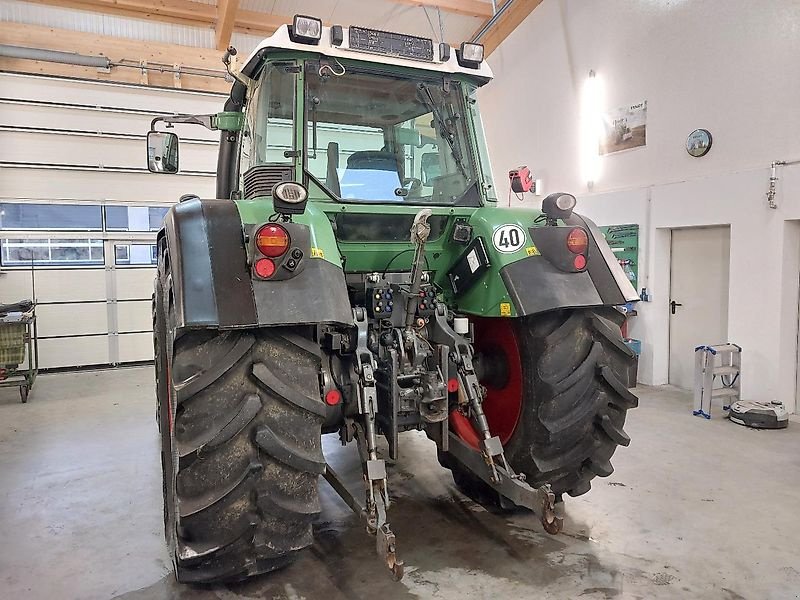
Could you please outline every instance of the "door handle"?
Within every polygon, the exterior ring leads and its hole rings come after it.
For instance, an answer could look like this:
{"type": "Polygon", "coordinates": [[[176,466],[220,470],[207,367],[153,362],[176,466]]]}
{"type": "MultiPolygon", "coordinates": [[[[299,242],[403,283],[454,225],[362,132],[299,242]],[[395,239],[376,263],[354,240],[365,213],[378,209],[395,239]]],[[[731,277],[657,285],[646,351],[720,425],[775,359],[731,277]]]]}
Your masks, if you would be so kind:
{"type": "Polygon", "coordinates": [[[679,307],[684,305],[673,300],[671,301],[670,302],[670,306],[671,314],[676,314],[676,307],[679,307]]]}

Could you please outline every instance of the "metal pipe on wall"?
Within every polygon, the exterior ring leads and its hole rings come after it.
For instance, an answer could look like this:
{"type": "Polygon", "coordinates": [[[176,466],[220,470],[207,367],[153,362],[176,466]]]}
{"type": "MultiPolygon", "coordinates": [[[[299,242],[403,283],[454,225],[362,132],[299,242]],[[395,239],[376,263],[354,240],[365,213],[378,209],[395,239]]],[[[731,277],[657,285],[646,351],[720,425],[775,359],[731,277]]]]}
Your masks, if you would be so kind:
{"type": "Polygon", "coordinates": [[[198,67],[177,67],[173,65],[158,63],[144,63],[122,58],[119,62],[112,62],[108,57],[83,55],[76,53],[0,44],[0,57],[49,62],[79,66],[92,67],[100,69],[109,69],[113,67],[120,67],[140,69],[144,72],[151,70],[163,73],[175,73],[196,76],[219,78],[231,80],[225,71],[209,69],[198,67]]]}
{"type": "Polygon", "coordinates": [[[4,44],[0,44],[0,56],[8,58],[42,61],[106,69],[110,68],[112,64],[109,58],[101,56],[89,56],[76,53],[58,51],[16,46],[4,44]]]}
{"type": "Polygon", "coordinates": [[[783,166],[800,164],[800,160],[784,161],[786,160],[776,160],[771,163],[768,191],[766,195],[768,207],[772,209],[777,209],[777,204],[775,200],[777,192],[777,184],[778,180],[777,171],[777,166],[783,166]]]}

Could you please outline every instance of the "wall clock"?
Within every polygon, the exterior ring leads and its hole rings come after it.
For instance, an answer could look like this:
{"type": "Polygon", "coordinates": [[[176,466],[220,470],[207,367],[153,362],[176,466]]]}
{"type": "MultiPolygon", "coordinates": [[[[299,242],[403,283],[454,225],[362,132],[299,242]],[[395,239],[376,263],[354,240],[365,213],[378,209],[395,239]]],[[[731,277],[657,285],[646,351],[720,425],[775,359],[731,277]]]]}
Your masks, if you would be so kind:
{"type": "Polygon", "coordinates": [[[686,149],[689,154],[694,157],[701,157],[707,154],[711,148],[713,139],[711,133],[705,129],[696,129],[688,135],[686,142],[686,149]]]}

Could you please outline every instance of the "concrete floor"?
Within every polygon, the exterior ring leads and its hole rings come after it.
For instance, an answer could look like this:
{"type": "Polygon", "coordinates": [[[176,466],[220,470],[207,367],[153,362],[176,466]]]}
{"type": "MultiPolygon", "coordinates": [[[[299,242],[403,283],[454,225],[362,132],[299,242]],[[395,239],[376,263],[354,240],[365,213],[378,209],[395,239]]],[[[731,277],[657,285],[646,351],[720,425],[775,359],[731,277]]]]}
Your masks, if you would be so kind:
{"type": "MultiPolygon", "coordinates": [[[[555,538],[544,533],[532,515],[501,516],[488,513],[456,492],[448,473],[438,467],[432,443],[414,433],[404,437],[401,463],[391,470],[390,487],[396,501],[390,513],[407,574],[401,583],[392,582],[374,554],[374,543],[325,482],[321,484],[323,512],[316,526],[316,543],[289,569],[233,586],[194,588],[176,585],[162,538],[161,487],[151,368],[41,376],[27,406],[19,404],[16,390],[0,390],[0,599],[228,599],[459,598],[669,598],[800,598],[800,425],[795,419],[787,431],[752,431],[716,417],[710,422],[691,417],[689,396],[668,387],[640,389],[641,407],[631,412],[627,429],[634,442],[615,456],[616,473],[606,479],[596,479],[592,492],[578,499],[567,499],[565,532],[555,538]]],[[[325,448],[332,464],[352,479],[359,477],[353,449],[338,447],[334,438],[325,448]]]]}

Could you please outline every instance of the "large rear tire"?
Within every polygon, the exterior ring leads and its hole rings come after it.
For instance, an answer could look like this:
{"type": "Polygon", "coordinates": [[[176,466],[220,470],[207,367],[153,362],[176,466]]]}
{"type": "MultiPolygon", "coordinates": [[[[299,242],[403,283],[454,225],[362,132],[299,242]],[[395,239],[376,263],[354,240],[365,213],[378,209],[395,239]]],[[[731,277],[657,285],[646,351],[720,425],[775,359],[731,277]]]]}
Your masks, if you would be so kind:
{"type": "Polygon", "coordinates": [[[178,581],[200,583],[236,580],[281,568],[293,561],[299,550],[312,544],[311,524],[320,509],[316,483],[325,466],[321,448],[321,426],[325,410],[319,390],[320,349],[307,328],[274,328],[249,331],[190,331],[175,339],[171,303],[168,291],[156,305],[156,369],[159,394],[159,420],[162,437],[165,527],[178,581]],[[166,341],[167,349],[160,353],[159,339],[166,341]]]}
{"type": "MultiPolygon", "coordinates": [[[[483,384],[489,389],[485,406],[491,430],[501,436],[509,463],[516,471],[525,473],[528,482],[535,487],[549,482],[556,494],[580,495],[589,491],[593,477],[608,477],[613,471],[610,460],[618,446],[628,446],[630,439],[623,429],[627,411],[638,406],[638,399],[625,387],[625,372],[636,357],[624,343],[619,326],[623,317],[616,309],[605,307],[590,309],[569,309],[507,321],[502,325],[495,319],[476,324],[476,350],[491,364],[504,366],[483,384]],[[482,333],[492,340],[488,345],[480,343],[482,333]],[[503,337],[504,326],[508,333],[503,337]]],[[[470,497],[484,503],[489,499],[506,506],[490,488],[444,454],[440,459],[443,465],[451,469],[457,486],[470,497]]]]}

